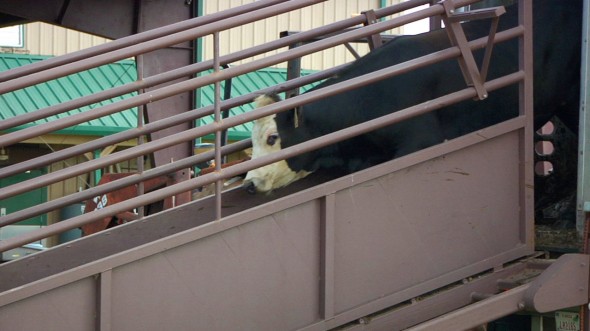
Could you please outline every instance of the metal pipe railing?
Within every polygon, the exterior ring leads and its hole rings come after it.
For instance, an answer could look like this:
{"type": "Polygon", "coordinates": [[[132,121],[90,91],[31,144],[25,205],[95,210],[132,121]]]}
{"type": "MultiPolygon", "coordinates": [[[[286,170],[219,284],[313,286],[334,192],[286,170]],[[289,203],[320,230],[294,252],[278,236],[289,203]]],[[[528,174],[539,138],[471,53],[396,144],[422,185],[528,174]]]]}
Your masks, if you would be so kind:
{"type": "Polygon", "coordinates": [[[250,11],[239,15],[227,16],[226,14],[224,19],[210,22],[204,25],[200,25],[193,28],[180,30],[177,32],[146,40],[139,44],[131,43],[127,46],[117,48],[105,53],[99,53],[89,58],[57,67],[48,69],[6,82],[0,83],[0,94],[29,86],[88,69],[115,61],[124,59],[155,50],[175,45],[186,41],[190,41],[213,33],[266,18],[321,2],[327,0],[292,0],[269,6],[265,6],[254,11],[250,11]]]}
{"type": "MultiPolygon", "coordinates": [[[[326,0],[297,0],[265,8],[212,23],[158,38],[111,51],[107,53],[101,54],[64,66],[52,68],[41,72],[0,84],[0,94],[74,73],[148,52],[205,36],[212,33],[273,16],[283,12],[300,8],[310,1],[315,2],[326,0]]],[[[6,124],[0,124],[0,129],[8,125],[15,126],[24,121],[30,122],[32,118],[42,118],[50,116],[51,111],[43,111],[39,113],[34,112],[6,120],[6,124]]],[[[0,143],[4,146],[18,141],[7,137],[5,142],[0,143]]],[[[187,72],[182,77],[188,76],[192,73],[183,68],[176,72],[187,72]]],[[[136,87],[131,91],[136,91],[141,88],[131,83],[129,87],[136,87]]],[[[53,113],[62,107],[58,106],[52,109],[53,113]]],[[[113,111],[120,111],[128,108],[123,108],[113,111]]],[[[27,129],[17,131],[21,133],[27,129]]],[[[152,101],[148,99],[145,103],[152,101]]],[[[39,127],[35,126],[33,130],[39,127]]]]}
{"type": "MultiPolygon", "coordinates": [[[[156,38],[158,38],[228,18],[260,9],[265,7],[284,2],[290,0],[260,0],[248,4],[208,15],[195,18],[172,24],[133,35],[117,39],[105,44],[74,52],[28,65],[6,71],[0,77],[0,82],[4,82],[25,76],[34,74],[41,71],[72,63],[78,61],[94,56],[133,45],[156,38]]],[[[11,90],[16,90],[16,87],[11,90]]]]}
{"type": "MultiPolygon", "coordinates": [[[[20,173],[25,169],[34,169],[108,146],[132,139],[183,123],[201,118],[205,116],[212,115],[214,106],[212,105],[168,117],[158,121],[147,123],[144,126],[110,135],[62,150],[56,151],[50,154],[21,162],[17,164],[0,168],[0,178],[4,178],[16,174],[20,173]]],[[[280,93],[290,89],[303,86],[330,77],[346,65],[342,65],[337,67],[287,81],[279,86],[274,86],[227,100],[221,101],[221,109],[225,110],[251,102],[253,98],[261,94],[272,92],[280,93]]]]}
{"type": "MultiPolygon", "coordinates": [[[[0,243],[0,252],[74,228],[117,213],[160,200],[164,198],[231,177],[265,165],[321,147],[440,108],[447,104],[469,99],[477,95],[472,87],[382,117],[377,119],[317,138],[270,155],[252,160],[183,182],[86,214],[48,226],[43,229],[21,237],[8,239],[0,243]]],[[[430,64],[459,56],[460,52],[457,47],[452,47],[413,60],[304,94],[281,102],[204,126],[184,131],[143,145],[130,148],[123,153],[117,153],[35,179],[35,183],[29,181],[13,185],[0,192],[0,199],[53,183],[95,169],[158,150],[175,144],[222,130],[332,95],[356,88],[430,64]]],[[[420,19],[445,12],[439,4],[400,18],[396,18],[300,47],[270,57],[227,69],[205,77],[199,77],[150,92],[148,100],[135,97],[134,103],[140,100],[147,102],[163,98],[268,66],[399,26],[420,19]]],[[[134,177],[128,182],[115,181],[109,189],[128,186],[131,181],[140,182],[157,173],[186,167],[198,162],[198,155],[170,165],[167,169],[163,166],[134,177]]],[[[494,90],[517,82],[525,78],[523,72],[518,72],[484,83],[485,89],[494,90]]],[[[523,27],[517,27],[497,34],[495,42],[500,42],[523,34],[523,27]]],[[[468,43],[472,49],[480,48],[486,45],[487,37],[468,43]]],[[[213,108],[215,113],[220,112],[224,104],[220,99],[213,108]]],[[[456,2],[458,6],[477,2],[477,0],[462,0],[456,2]]],[[[54,206],[65,203],[66,199],[77,199],[78,193],[57,202],[54,206]]],[[[213,155],[220,155],[224,148],[217,148],[213,155]]],[[[131,107],[118,109],[119,105],[108,110],[114,112],[131,107]]],[[[45,205],[36,210],[48,211],[49,206],[45,205]]],[[[0,226],[8,223],[5,218],[0,218],[0,226]]],[[[220,63],[218,53],[214,62],[220,63]]],[[[109,109],[109,105],[93,110],[102,109],[109,109]]],[[[22,216],[17,214],[11,221],[22,216]]],[[[31,207],[27,213],[33,213],[31,207]]]]}
{"type": "MultiPolygon", "coordinates": [[[[34,188],[42,187],[89,171],[127,160],[127,159],[148,153],[199,137],[214,133],[217,129],[222,130],[251,121],[264,116],[256,116],[255,111],[248,114],[242,114],[224,120],[220,126],[215,123],[188,130],[162,138],[144,145],[130,148],[123,153],[115,153],[99,159],[90,161],[48,174],[4,188],[0,195],[0,199],[22,193],[34,188]]],[[[427,55],[404,63],[407,67],[398,65],[390,68],[395,68],[398,72],[398,74],[421,66],[420,61],[425,60],[432,61],[422,65],[426,65],[434,62],[452,58],[460,55],[458,48],[454,47],[443,51],[436,52],[434,56],[427,55]]],[[[522,29],[518,28],[515,28],[498,33],[496,38],[498,42],[504,40],[507,36],[522,33],[522,29]]],[[[485,45],[487,38],[483,38],[470,42],[470,47],[477,48],[481,45],[485,45]]],[[[366,76],[349,80],[351,81],[359,81],[359,84],[368,84],[366,76]]],[[[296,48],[286,52],[294,52],[299,48],[303,48],[312,44],[296,48]]],[[[357,85],[350,82],[349,89],[357,85]]],[[[219,79],[225,79],[224,76],[219,79]]]]}
{"type": "MultiPolygon", "coordinates": [[[[208,151],[187,158],[136,174],[132,175],[110,182],[89,188],[80,192],[59,198],[51,201],[18,211],[14,212],[2,217],[0,221],[0,227],[13,224],[20,221],[76,203],[110,192],[126,187],[144,182],[150,179],[170,174],[182,169],[185,169],[193,165],[210,160],[214,158],[214,151],[208,151]]],[[[222,147],[220,151],[222,155],[228,155],[245,149],[251,147],[251,140],[247,139],[222,147]]]]}
{"type": "MultiPolygon", "coordinates": [[[[120,86],[101,92],[42,109],[6,120],[0,121],[0,130],[3,130],[75,109],[118,96],[130,93],[138,90],[155,86],[210,69],[214,67],[213,60],[209,60],[148,77],[142,80],[120,86]]],[[[286,37],[244,50],[223,56],[219,58],[220,65],[225,65],[297,43],[315,38],[363,23],[363,17],[357,16],[346,20],[336,22],[325,26],[286,37]]],[[[406,2],[376,11],[376,16],[379,18],[394,14],[415,6],[428,2],[428,0],[416,0],[406,2]]]]}
{"type": "MultiPolygon", "coordinates": [[[[22,215],[16,214],[11,214],[5,222],[13,223],[19,220],[25,219],[25,215],[29,217],[31,216],[31,212],[39,214],[39,210],[48,211],[51,206],[58,208],[64,206],[67,202],[71,203],[75,200],[76,201],[80,201],[85,199],[88,197],[78,194],[73,198],[69,198],[55,204],[50,203],[42,208],[34,208],[26,210],[22,215]]],[[[150,130],[150,124],[148,124],[147,130],[141,130],[145,132],[141,132],[131,131],[138,133],[134,136],[127,135],[126,139],[121,139],[121,141],[143,134],[155,131],[161,127],[167,127],[159,123],[150,123],[155,125],[153,125],[150,130]]],[[[85,151],[92,150],[97,148],[97,146],[104,146],[111,145],[116,142],[112,139],[108,139],[111,137],[106,137],[101,145],[93,143],[89,144],[94,146],[88,146],[85,151]]],[[[53,153],[50,157],[38,158],[38,161],[44,160],[44,164],[48,164],[57,159],[54,157],[64,151],[59,151],[61,152],[53,153]]],[[[16,173],[20,170],[24,168],[30,169],[35,166],[31,164],[24,164],[20,163],[22,164],[16,165],[15,169],[12,169],[12,173],[16,173]]],[[[306,78],[302,78],[302,85],[304,85],[303,80],[308,80],[313,76],[318,75],[318,79],[322,79],[332,74],[327,72],[321,72],[323,73],[311,75],[306,78]]],[[[68,154],[66,150],[66,153],[62,153],[60,160],[66,158],[70,156],[77,155],[74,151],[70,151],[68,154]]],[[[393,12],[397,12],[398,10],[384,10],[382,14],[385,14],[393,12]]],[[[294,80],[283,85],[284,89],[288,89],[287,85],[290,85],[296,81],[294,80]]],[[[290,42],[287,38],[283,38],[283,44],[290,42]]],[[[179,120],[175,121],[174,123],[181,122],[180,118],[185,116],[178,116],[179,120]]],[[[298,37],[304,38],[306,34],[303,34],[298,37]]],[[[41,165],[41,162],[37,162],[37,166],[41,165]]],[[[242,98],[244,100],[242,103],[246,102],[246,99],[242,98]]],[[[200,116],[193,116],[194,119],[200,116]]],[[[399,10],[403,10],[405,8],[400,8],[399,10]]],[[[284,90],[279,87],[278,90],[284,90]]],[[[11,170],[6,168],[2,170],[11,170]]],[[[317,35],[322,33],[316,32],[317,35]]],[[[81,149],[76,152],[80,153],[81,149]]],[[[76,149],[77,146],[71,149],[76,149]]],[[[137,180],[141,183],[139,179],[137,180]]]]}
{"type": "MultiPolygon", "coordinates": [[[[11,134],[5,135],[3,140],[8,144],[12,141],[20,141],[62,128],[85,122],[89,120],[159,99],[206,85],[238,75],[304,55],[342,43],[339,37],[335,36],[318,42],[300,47],[287,52],[252,62],[248,64],[227,69],[217,74],[196,78],[190,81],[174,84],[161,89],[152,91],[148,94],[139,95],[117,103],[97,108],[90,112],[74,115],[56,122],[40,125],[33,128],[25,129],[11,134]],[[188,83],[189,87],[183,87],[188,83]]],[[[433,14],[417,12],[405,19],[394,19],[390,22],[384,22],[363,29],[347,33],[348,37],[345,41],[352,40],[405,24],[410,21],[420,19],[433,14]]],[[[126,160],[127,158],[119,156],[110,163],[106,163],[115,155],[110,155],[109,157],[87,162],[85,164],[84,172],[126,160]],[[95,168],[91,168],[92,164],[96,164],[95,168]]],[[[64,175],[58,176],[56,172],[43,176],[30,184],[40,188],[41,183],[50,184],[68,178],[64,175]],[[54,181],[43,180],[51,176],[54,181]]],[[[152,145],[145,153],[171,146],[166,144],[158,147],[152,145]]],[[[20,193],[8,187],[4,196],[10,194],[14,195],[20,193]]],[[[26,187],[27,183],[22,183],[21,187],[26,187]]],[[[65,172],[73,170],[71,167],[65,172]]],[[[163,144],[163,140],[157,142],[163,144]]],[[[198,135],[187,139],[198,137],[198,135]]],[[[80,171],[78,174],[84,173],[80,171]]]]}
{"type": "MultiPolygon", "coordinates": [[[[239,123],[244,118],[250,120],[274,114],[278,112],[293,108],[302,104],[314,101],[326,96],[332,95],[396,75],[437,62],[447,60],[459,55],[460,51],[455,46],[448,49],[427,55],[407,62],[358,77],[295,97],[289,99],[276,104],[261,108],[249,114],[244,114],[228,119],[228,121],[239,123]]],[[[263,158],[245,162],[241,165],[236,165],[219,171],[214,177],[207,175],[199,178],[198,184],[189,189],[212,183],[217,180],[228,178],[264,165],[345,139],[367,132],[374,125],[380,126],[393,124],[381,118],[343,130],[342,137],[338,132],[324,136],[296,146],[296,148],[288,148],[263,158]],[[252,167],[242,168],[253,163],[252,167]]],[[[443,97],[385,116],[397,122],[443,106],[458,99],[465,100],[472,96],[473,89],[469,88],[451,95],[449,101],[443,97]]],[[[522,73],[515,73],[504,79],[497,79],[486,84],[485,87],[489,90],[497,89],[522,79],[522,73]]],[[[496,42],[501,42],[520,35],[524,32],[520,26],[497,34],[496,42]]],[[[156,200],[144,199],[140,197],[133,201],[139,205],[134,205],[131,209],[144,204],[160,200],[162,196],[158,195],[156,200]]],[[[482,38],[470,43],[473,50],[486,44],[486,38],[482,38]]],[[[101,214],[91,213],[96,216],[89,217],[89,222],[102,218],[101,214]]],[[[115,211],[119,212],[127,210],[120,206],[115,211]]],[[[175,194],[183,192],[175,190],[175,194]]]]}
{"type": "MultiPolygon", "coordinates": [[[[185,92],[223,80],[303,56],[328,48],[397,27],[432,16],[444,13],[443,5],[435,5],[428,8],[406,15],[370,25],[357,30],[350,31],[339,35],[308,44],[238,66],[234,66],[214,74],[195,78],[163,87],[145,94],[139,95],[111,104],[96,108],[91,112],[81,113],[48,123],[42,124],[5,135],[0,143],[0,147],[8,145],[78,124],[134,107],[169,97],[179,93],[185,92]]],[[[461,0],[466,3],[478,2],[476,0],[461,0]]]]}
{"type": "MultiPolygon", "coordinates": [[[[446,105],[474,98],[477,94],[474,88],[470,87],[390,114],[325,135],[262,157],[240,163],[231,167],[154,191],[135,198],[129,199],[93,212],[50,225],[40,230],[29,233],[20,237],[12,238],[0,242],[0,253],[7,250],[79,227],[99,219],[132,209],[138,206],[158,201],[169,196],[179,194],[224,178],[228,178],[271,163],[303,153],[380,128],[441,108],[446,105]]],[[[321,97],[323,91],[317,90],[309,93],[291,98],[285,101],[260,108],[260,112],[271,114],[287,109],[291,109],[303,99],[310,99],[305,95],[310,94],[321,97]]],[[[520,81],[525,77],[524,73],[520,71],[491,81],[484,84],[487,90],[492,91],[520,81]]],[[[338,83],[330,87],[338,93],[342,86],[335,87],[338,83]]]]}

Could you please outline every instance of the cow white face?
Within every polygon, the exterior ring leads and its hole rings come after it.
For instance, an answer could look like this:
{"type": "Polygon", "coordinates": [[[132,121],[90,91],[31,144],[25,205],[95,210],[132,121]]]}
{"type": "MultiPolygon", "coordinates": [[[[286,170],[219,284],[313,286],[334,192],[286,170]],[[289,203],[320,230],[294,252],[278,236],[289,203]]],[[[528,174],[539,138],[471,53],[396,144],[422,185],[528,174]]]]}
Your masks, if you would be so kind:
{"type": "MultiPolygon", "coordinates": [[[[282,160],[248,172],[243,185],[250,193],[259,192],[269,192],[273,190],[287,185],[308,175],[310,172],[304,171],[296,172],[290,169],[286,161],[282,160]]],[[[252,159],[267,155],[281,150],[281,140],[279,136],[275,119],[275,114],[255,121],[252,131],[252,159]]],[[[269,104],[268,100],[260,100],[263,96],[256,99],[258,106],[269,104]]]]}

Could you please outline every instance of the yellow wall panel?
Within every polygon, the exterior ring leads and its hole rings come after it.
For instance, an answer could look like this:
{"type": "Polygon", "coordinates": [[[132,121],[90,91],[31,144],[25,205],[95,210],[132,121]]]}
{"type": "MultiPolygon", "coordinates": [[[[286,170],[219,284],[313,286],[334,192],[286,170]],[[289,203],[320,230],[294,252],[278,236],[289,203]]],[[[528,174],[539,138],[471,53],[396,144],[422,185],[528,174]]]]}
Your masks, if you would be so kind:
{"type": "MultiPolygon", "coordinates": [[[[253,23],[229,30],[220,34],[220,53],[223,55],[267,42],[278,38],[281,31],[305,31],[348,18],[370,9],[378,9],[381,1],[377,0],[331,0],[258,22],[253,23]]],[[[302,58],[302,69],[319,70],[355,60],[353,56],[342,46],[341,46],[302,58]]],[[[204,14],[211,13],[255,1],[253,0],[222,0],[216,1],[204,0],[204,14]]],[[[203,59],[211,59],[213,55],[213,49],[212,38],[204,38],[203,49],[203,59]]],[[[352,46],[362,55],[369,51],[365,44],[356,44],[352,46]]],[[[388,0],[387,5],[400,2],[400,0],[388,0]]],[[[279,64],[278,67],[285,67],[287,64],[279,64]]],[[[399,33],[401,29],[394,32],[399,33]]]]}
{"type": "Polygon", "coordinates": [[[39,22],[31,23],[25,25],[25,47],[22,51],[35,55],[50,55],[57,56],[105,43],[109,41],[108,39],[48,24],[39,22]]]}

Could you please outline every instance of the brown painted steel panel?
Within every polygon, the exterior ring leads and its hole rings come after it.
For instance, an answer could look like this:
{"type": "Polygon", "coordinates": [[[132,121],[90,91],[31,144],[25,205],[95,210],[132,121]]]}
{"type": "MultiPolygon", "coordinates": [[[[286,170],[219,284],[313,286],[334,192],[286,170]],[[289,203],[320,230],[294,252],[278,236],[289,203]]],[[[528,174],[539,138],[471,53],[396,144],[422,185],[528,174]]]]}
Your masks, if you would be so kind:
{"type": "MultiPolygon", "coordinates": [[[[502,254],[524,244],[519,237],[519,214],[518,187],[513,184],[518,182],[518,134],[512,133],[466,149],[338,192],[336,196],[336,252],[335,273],[336,311],[341,312],[385,295],[397,292],[502,254]]],[[[482,271],[494,267],[494,264],[481,264],[482,271]]],[[[456,281],[468,275],[456,275],[456,281]]]]}
{"type": "Polygon", "coordinates": [[[48,331],[75,330],[79,331],[90,330],[95,330],[95,291],[96,283],[93,278],[85,278],[75,282],[14,303],[3,307],[0,311],[0,329],[4,331],[31,330],[44,330],[48,331]]]}
{"type": "MultiPolygon", "coordinates": [[[[521,257],[531,253],[520,231],[527,231],[518,211],[518,153],[514,148],[520,137],[519,129],[523,122],[520,118],[321,185],[309,187],[318,182],[302,180],[285,190],[268,195],[247,195],[239,191],[228,192],[224,201],[224,219],[207,223],[190,229],[190,224],[212,219],[212,198],[196,201],[185,206],[82,239],[60,248],[81,254],[98,254],[83,248],[88,243],[99,246],[107,237],[112,247],[128,247],[126,251],[80,267],[0,295],[0,304],[8,305],[83,278],[111,269],[112,324],[115,329],[162,329],[161,319],[177,328],[196,323],[204,327],[221,325],[220,329],[241,329],[247,323],[255,329],[270,330],[303,327],[310,330],[335,327],[521,257]],[[162,229],[171,236],[162,238],[162,229]],[[162,239],[149,242],[156,235],[162,239]],[[353,203],[359,209],[348,209],[353,203]]],[[[57,248],[11,265],[21,272],[28,269],[23,264],[57,263],[61,260],[46,259],[57,248]]]]}
{"type": "Polygon", "coordinates": [[[315,200],[307,203],[237,227],[116,269],[113,273],[113,328],[119,330],[286,330],[305,326],[319,319],[319,218],[319,203],[315,200]]]}

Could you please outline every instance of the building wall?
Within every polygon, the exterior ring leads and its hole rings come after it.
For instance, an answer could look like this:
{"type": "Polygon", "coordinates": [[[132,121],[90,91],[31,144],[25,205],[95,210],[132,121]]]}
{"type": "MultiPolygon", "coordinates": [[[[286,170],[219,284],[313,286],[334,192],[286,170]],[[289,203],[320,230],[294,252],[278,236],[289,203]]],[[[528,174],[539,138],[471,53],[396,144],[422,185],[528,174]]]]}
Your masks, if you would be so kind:
{"type": "Polygon", "coordinates": [[[31,54],[40,55],[53,55],[57,56],[105,43],[109,41],[109,39],[104,38],[44,23],[36,22],[25,25],[25,37],[26,47],[31,54]]]}
{"type": "Polygon", "coordinates": [[[108,39],[88,34],[41,22],[35,22],[24,25],[24,47],[2,47],[1,52],[12,52],[36,55],[43,55],[58,56],[108,42],[108,39]]]}
{"type": "MultiPolygon", "coordinates": [[[[283,31],[304,31],[323,26],[333,22],[349,18],[364,11],[379,8],[382,1],[376,0],[339,0],[337,1],[328,1],[278,16],[225,31],[220,34],[220,54],[226,54],[264,43],[279,38],[279,33],[283,31]]],[[[353,56],[349,53],[344,45],[302,58],[302,69],[318,70],[328,68],[354,60],[353,56]]],[[[222,0],[216,1],[204,0],[204,14],[212,13],[252,2],[256,0],[222,0]]],[[[204,42],[204,59],[211,59],[213,55],[212,37],[207,37],[204,42]]],[[[353,46],[360,55],[368,53],[368,47],[364,44],[354,44],[353,46]]],[[[388,6],[403,1],[401,0],[387,0],[384,4],[388,6]]],[[[398,34],[402,33],[401,28],[386,33],[398,34]]],[[[286,67],[286,64],[280,64],[279,67],[286,67]]],[[[263,55],[253,58],[254,59],[261,58],[263,55]]],[[[271,55],[277,52],[270,52],[271,55]]]]}

